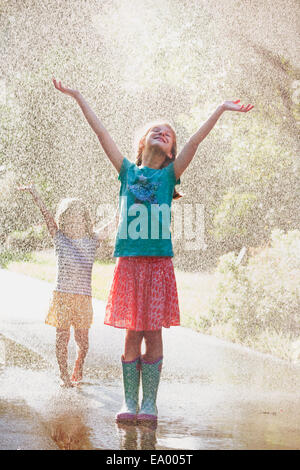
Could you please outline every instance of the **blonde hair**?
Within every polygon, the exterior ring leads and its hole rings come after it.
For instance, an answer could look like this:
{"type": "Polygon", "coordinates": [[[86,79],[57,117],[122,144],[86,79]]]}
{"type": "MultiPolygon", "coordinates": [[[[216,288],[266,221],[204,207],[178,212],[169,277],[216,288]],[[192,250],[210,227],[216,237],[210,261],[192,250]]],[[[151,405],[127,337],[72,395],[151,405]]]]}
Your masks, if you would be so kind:
{"type": "Polygon", "coordinates": [[[90,212],[85,203],[81,199],[77,198],[65,198],[60,201],[56,213],[56,222],[59,230],[63,231],[65,223],[65,216],[72,211],[76,214],[76,211],[82,210],[84,219],[86,224],[86,232],[90,238],[94,238],[93,224],[91,218],[90,212]]]}

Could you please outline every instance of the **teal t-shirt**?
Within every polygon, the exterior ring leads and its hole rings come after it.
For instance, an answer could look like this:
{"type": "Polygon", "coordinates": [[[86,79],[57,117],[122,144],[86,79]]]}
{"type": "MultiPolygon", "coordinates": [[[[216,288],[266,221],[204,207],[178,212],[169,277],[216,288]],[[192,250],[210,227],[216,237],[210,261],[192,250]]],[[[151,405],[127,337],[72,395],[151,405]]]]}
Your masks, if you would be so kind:
{"type": "Polygon", "coordinates": [[[119,205],[119,223],[116,238],[114,257],[141,256],[174,256],[173,252],[170,228],[171,220],[171,206],[175,184],[180,184],[180,179],[176,180],[174,170],[174,161],[162,169],[155,169],[148,167],[141,168],[124,157],[118,178],[121,182],[119,205]]]}

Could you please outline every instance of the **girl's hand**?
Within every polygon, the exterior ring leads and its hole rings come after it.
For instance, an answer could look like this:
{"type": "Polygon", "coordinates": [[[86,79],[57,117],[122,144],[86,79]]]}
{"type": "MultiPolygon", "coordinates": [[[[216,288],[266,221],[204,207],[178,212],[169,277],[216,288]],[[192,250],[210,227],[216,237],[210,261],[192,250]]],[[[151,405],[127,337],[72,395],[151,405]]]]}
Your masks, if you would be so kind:
{"type": "Polygon", "coordinates": [[[222,105],[223,110],[226,111],[226,110],[230,111],[247,112],[251,110],[254,106],[250,104],[246,105],[248,106],[242,105],[240,105],[240,100],[236,100],[238,101],[224,101],[222,105]]]}
{"type": "Polygon", "coordinates": [[[28,191],[33,194],[34,193],[36,192],[36,189],[34,184],[30,183],[29,185],[19,186],[18,185],[17,190],[22,191],[28,191]]]}
{"type": "Polygon", "coordinates": [[[68,95],[74,98],[80,93],[76,90],[75,90],[65,87],[62,86],[61,81],[57,82],[54,77],[52,80],[55,87],[55,88],[63,93],[68,95]]]}

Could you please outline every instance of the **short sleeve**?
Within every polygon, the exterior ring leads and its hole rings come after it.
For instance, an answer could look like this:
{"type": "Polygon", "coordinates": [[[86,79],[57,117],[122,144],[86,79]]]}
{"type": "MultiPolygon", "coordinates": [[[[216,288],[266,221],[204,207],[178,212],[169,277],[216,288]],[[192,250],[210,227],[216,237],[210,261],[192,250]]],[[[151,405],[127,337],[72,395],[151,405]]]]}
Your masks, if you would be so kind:
{"type": "Polygon", "coordinates": [[[134,165],[133,163],[129,161],[125,156],[123,159],[123,160],[120,171],[118,176],[118,180],[123,181],[126,176],[128,169],[130,166],[134,165]]]}
{"type": "Polygon", "coordinates": [[[57,254],[61,245],[62,238],[62,234],[61,234],[60,230],[57,230],[55,236],[54,235],[53,239],[55,250],[55,251],[57,254]]]}
{"type": "Polygon", "coordinates": [[[168,175],[169,180],[174,184],[174,186],[181,183],[180,178],[179,178],[176,180],[174,169],[174,162],[171,162],[165,169],[168,175]]]}
{"type": "Polygon", "coordinates": [[[57,230],[53,238],[53,241],[55,245],[58,245],[60,238],[61,235],[60,230],[57,230]]]}

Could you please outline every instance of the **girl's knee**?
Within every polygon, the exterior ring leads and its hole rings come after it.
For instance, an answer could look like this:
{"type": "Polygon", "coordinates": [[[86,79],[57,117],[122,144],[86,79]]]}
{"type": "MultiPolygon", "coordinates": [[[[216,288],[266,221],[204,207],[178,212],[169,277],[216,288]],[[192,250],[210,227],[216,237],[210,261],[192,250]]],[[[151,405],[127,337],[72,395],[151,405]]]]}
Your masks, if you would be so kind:
{"type": "Polygon", "coordinates": [[[163,351],[162,334],[161,330],[156,330],[158,331],[146,331],[144,332],[145,344],[146,349],[144,359],[147,360],[151,361],[156,359],[161,356],[163,351]]]}
{"type": "Polygon", "coordinates": [[[143,332],[140,331],[128,330],[127,329],[125,343],[125,348],[123,357],[127,361],[135,360],[141,353],[141,345],[143,337],[143,332]]]}
{"type": "Polygon", "coordinates": [[[143,336],[143,332],[141,331],[127,330],[126,335],[126,342],[128,343],[135,344],[139,344],[142,342],[143,336]]]}
{"type": "Polygon", "coordinates": [[[145,343],[150,345],[154,343],[157,344],[161,343],[162,341],[162,330],[157,330],[153,331],[144,331],[144,333],[145,343]]]}
{"type": "Polygon", "coordinates": [[[70,330],[68,329],[58,329],[57,327],[56,332],[56,337],[57,341],[62,342],[68,342],[70,338],[70,330]]]}

